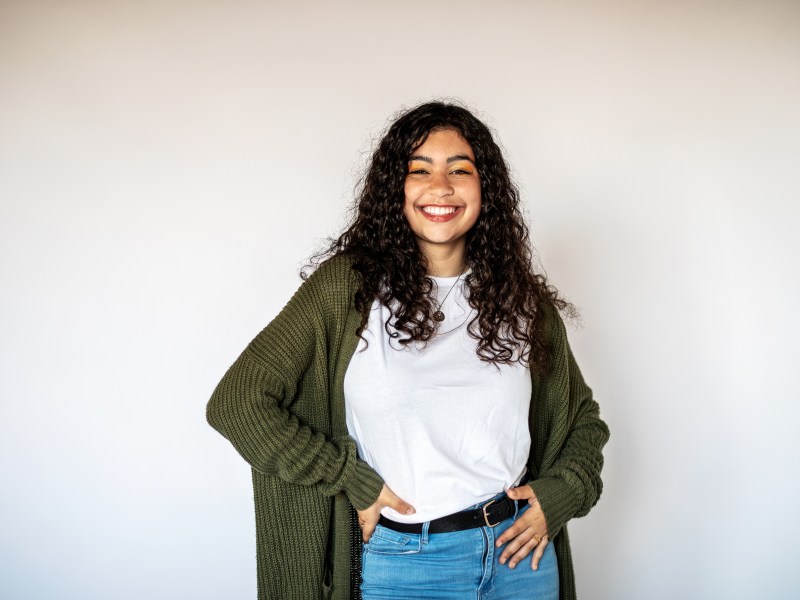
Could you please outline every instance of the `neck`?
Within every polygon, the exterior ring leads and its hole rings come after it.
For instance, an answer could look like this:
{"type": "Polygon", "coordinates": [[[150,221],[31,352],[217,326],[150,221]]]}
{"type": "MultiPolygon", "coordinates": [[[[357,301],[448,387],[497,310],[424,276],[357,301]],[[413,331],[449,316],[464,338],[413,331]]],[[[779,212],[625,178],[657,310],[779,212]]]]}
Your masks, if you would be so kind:
{"type": "Polygon", "coordinates": [[[426,259],[428,275],[432,275],[435,277],[455,277],[462,274],[466,270],[466,266],[464,262],[464,254],[457,256],[436,260],[428,256],[425,257],[426,259]]]}
{"type": "Polygon", "coordinates": [[[459,248],[430,248],[423,245],[421,249],[426,262],[427,274],[432,276],[441,277],[452,277],[457,276],[463,273],[465,269],[465,250],[463,246],[459,248]]]}

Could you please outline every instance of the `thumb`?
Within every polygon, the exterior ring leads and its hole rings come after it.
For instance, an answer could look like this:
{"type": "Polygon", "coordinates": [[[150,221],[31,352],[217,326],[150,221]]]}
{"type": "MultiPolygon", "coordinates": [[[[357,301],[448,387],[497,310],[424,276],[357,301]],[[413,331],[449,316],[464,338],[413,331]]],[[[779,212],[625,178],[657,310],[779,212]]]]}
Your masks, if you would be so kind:
{"type": "Polygon", "coordinates": [[[362,539],[364,543],[368,542],[373,534],[377,524],[377,518],[373,519],[366,520],[362,523],[359,524],[362,529],[362,539]]]}
{"type": "Polygon", "coordinates": [[[385,490],[386,495],[384,505],[393,509],[401,514],[408,515],[414,514],[416,512],[414,507],[399,497],[387,487],[385,490]]]}
{"type": "Polygon", "coordinates": [[[520,500],[529,499],[535,497],[534,493],[532,489],[529,485],[522,485],[514,488],[510,488],[505,492],[509,498],[513,500],[520,500]]]}

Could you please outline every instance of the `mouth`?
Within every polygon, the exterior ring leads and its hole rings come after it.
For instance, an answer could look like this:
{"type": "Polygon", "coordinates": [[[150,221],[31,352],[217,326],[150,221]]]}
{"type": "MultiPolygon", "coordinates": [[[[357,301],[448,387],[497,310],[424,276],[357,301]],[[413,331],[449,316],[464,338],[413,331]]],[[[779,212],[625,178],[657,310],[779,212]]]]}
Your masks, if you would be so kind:
{"type": "Polygon", "coordinates": [[[420,211],[428,220],[436,222],[444,222],[449,221],[456,217],[463,209],[462,207],[437,205],[426,205],[420,207],[420,211]]]}
{"type": "Polygon", "coordinates": [[[428,205],[430,206],[423,206],[421,209],[423,212],[429,215],[447,215],[455,213],[458,209],[454,206],[428,205]]]}

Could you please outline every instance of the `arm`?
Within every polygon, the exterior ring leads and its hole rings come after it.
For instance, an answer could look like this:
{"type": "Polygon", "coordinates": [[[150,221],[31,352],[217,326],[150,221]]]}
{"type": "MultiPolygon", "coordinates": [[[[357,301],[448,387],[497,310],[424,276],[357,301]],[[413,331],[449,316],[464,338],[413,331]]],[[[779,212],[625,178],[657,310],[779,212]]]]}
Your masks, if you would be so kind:
{"type": "MultiPolygon", "coordinates": [[[[343,307],[341,303],[349,303],[341,267],[338,274],[330,266],[322,265],[300,288],[280,313],[248,346],[221,380],[208,403],[207,416],[209,423],[228,439],[254,470],[300,485],[315,486],[326,496],[344,492],[356,509],[367,508],[377,500],[384,482],[373,469],[357,458],[355,443],[349,436],[330,438],[300,419],[291,409],[305,374],[322,363],[329,364],[328,344],[324,312],[343,307]]],[[[308,382],[301,393],[314,395],[309,414],[323,424],[329,416],[327,375],[323,372],[318,379],[308,382]]]]}
{"type": "Polygon", "coordinates": [[[541,463],[543,467],[537,478],[524,486],[507,491],[510,498],[529,501],[530,507],[522,517],[498,539],[498,547],[510,541],[501,556],[501,563],[508,562],[512,568],[535,548],[531,567],[536,569],[548,541],[557,534],[569,519],[585,515],[596,504],[602,490],[601,470],[603,465],[602,449],[609,437],[608,426],[600,419],[598,404],[593,400],[591,390],[585,383],[569,346],[564,325],[557,313],[553,309],[553,369],[542,382],[543,390],[535,399],[548,406],[546,412],[552,415],[543,426],[539,426],[532,434],[549,436],[541,463]]]}
{"type": "Polygon", "coordinates": [[[598,403],[593,399],[591,389],[587,386],[577,365],[568,342],[563,322],[558,317],[556,338],[561,338],[564,350],[564,365],[561,370],[566,373],[566,401],[555,407],[554,425],[551,435],[560,437],[565,435],[559,429],[562,424],[566,431],[564,442],[556,447],[548,443],[548,450],[558,452],[552,459],[545,453],[543,469],[538,478],[528,484],[532,488],[546,518],[550,537],[554,537],[567,521],[572,518],[586,515],[597,502],[602,491],[601,471],[603,464],[602,449],[609,437],[608,427],[600,417],[598,403]]]}

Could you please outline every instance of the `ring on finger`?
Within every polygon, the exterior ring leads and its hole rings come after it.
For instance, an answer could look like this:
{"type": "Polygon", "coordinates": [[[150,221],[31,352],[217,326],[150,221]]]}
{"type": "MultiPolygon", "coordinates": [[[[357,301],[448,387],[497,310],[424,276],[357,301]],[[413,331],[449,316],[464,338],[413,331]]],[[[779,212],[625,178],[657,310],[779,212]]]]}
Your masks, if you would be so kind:
{"type": "Polygon", "coordinates": [[[534,534],[533,533],[533,537],[536,542],[537,546],[541,541],[541,539],[538,535],[534,534]]]}

